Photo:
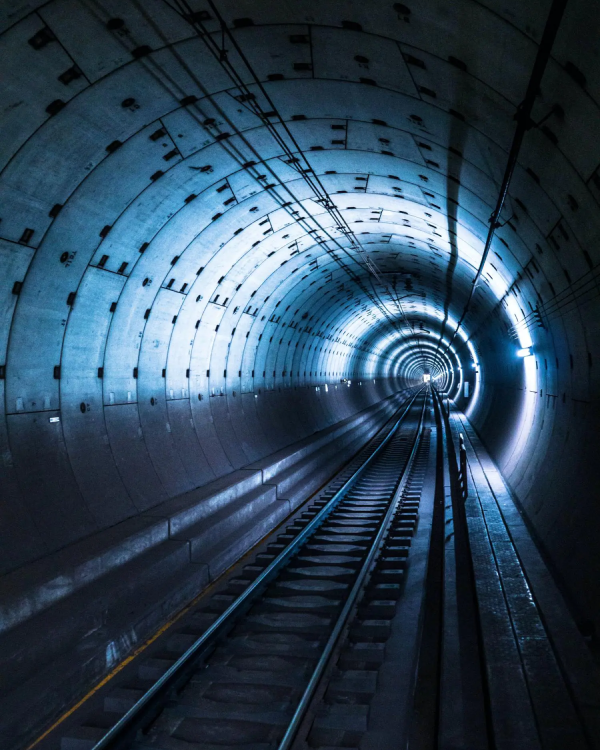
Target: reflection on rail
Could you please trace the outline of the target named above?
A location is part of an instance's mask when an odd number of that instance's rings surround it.
[[[248,564],[186,622],[187,647],[178,659],[149,658],[139,666],[137,683],[130,680],[113,690],[105,700],[103,714],[90,716],[61,740],[63,750],[77,746],[103,750],[109,748],[158,748],[232,746],[275,746],[282,750],[307,739],[312,745],[331,745],[340,732],[359,736],[367,728],[364,706],[352,704],[352,674],[380,665],[389,626],[403,588],[412,535],[417,525],[420,492],[429,446],[429,389],[423,389],[410,399],[391,423],[301,512]],[[331,679],[331,666],[336,664],[336,679]]]

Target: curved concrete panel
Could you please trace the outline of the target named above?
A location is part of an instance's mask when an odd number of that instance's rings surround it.
[[[569,2],[546,70],[503,211],[469,311],[455,335],[477,271],[515,127],[547,15],[545,4],[454,3],[324,2],[246,4],[230,0],[218,4],[229,31],[226,55],[213,54],[220,41],[219,22],[208,7],[197,7],[196,26],[165,3],[137,4],[57,0],[7,7],[1,16],[0,52],[3,60],[0,201],[2,420],[0,568],[11,572],[263,460],[416,384],[428,373],[467,415],[494,456],[583,619],[600,621],[600,575],[593,531],[599,520],[596,461],[600,343],[597,275],[600,189],[598,138],[600,79],[592,9],[581,0]]]

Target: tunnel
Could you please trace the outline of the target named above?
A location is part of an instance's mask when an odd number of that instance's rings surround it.
[[[289,519],[297,519],[314,498],[377,443],[406,406],[424,403],[420,433],[431,435],[429,453],[412,452],[409,466],[431,466],[431,506],[422,505],[406,580],[403,636],[390,672],[407,676],[402,689],[380,669],[381,711],[406,717],[397,745],[376,730],[360,739],[346,726],[312,731],[306,747],[526,750],[600,747],[600,688],[597,629],[600,625],[599,322],[600,204],[600,65],[597,52],[600,11],[585,0],[405,0],[290,0],[4,0],[0,5],[1,112],[0,241],[1,262],[0,460],[0,747],[76,750],[117,746],[177,750],[238,746],[221,718],[214,745],[184,734],[163,741],[138,729],[137,744],[97,744],[113,724],[79,718],[152,644]],[[122,717],[142,693],[133,697],[103,698]],[[463,734],[447,728],[464,708]],[[462,673],[462,693],[443,681]],[[251,749],[279,746],[270,734]]]

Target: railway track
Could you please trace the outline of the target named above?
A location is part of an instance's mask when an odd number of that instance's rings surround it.
[[[178,632],[166,632],[145,657],[104,695],[102,704],[66,732],[54,732],[55,746],[65,750],[105,750],[125,747],[134,750],[285,750],[298,747],[357,747],[368,728],[369,704],[377,689],[377,672],[385,658],[385,645],[403,588],[429,450],[429,390],[422,390],[403,407],[390,429],[384,430],[311,502],[279,529],[250,562],[239,567],[220,590],[189,613]]]

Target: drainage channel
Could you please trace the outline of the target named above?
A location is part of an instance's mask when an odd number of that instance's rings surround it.
[[[368,702],[376,687],[377,669],[384,657],[385,643],[402,589],[414,529],[431,431],[423,427],[430,393],[422,391],[411,400],[387,434],[380,434],[321,494],[280,531],[216,593],[186,619],[183,629],[166,635],[128,677],[108,692],[99,708],[60,736],[60,750],[104,750],[108,748],[134,748],[138,750],[211,750],[243,747],[247,750],[285,749],[309,746],[357,746],[368,727]]]

